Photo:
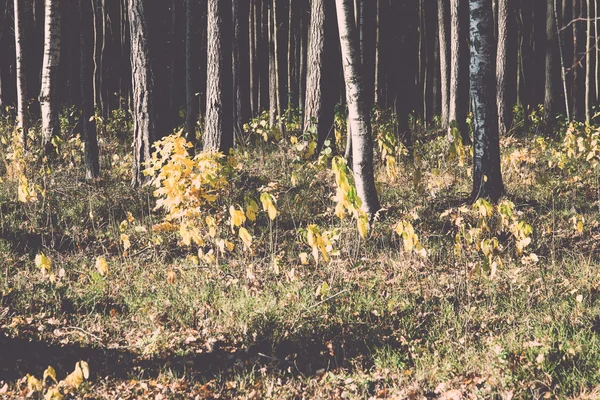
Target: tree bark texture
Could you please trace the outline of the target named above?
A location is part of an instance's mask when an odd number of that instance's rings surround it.
[[[205,136],[204,149],[211,151],[220,151],[227,154],[233,146],[233,101],[232,94],[233,90],[232,67],[232,7],[231,0],[208,0],[207,24],[208,28],[207,43],[207,90]]]
[[[94,117],[94,71],[92,67],[93,59],[93,17],[92,4],[86,0],[79,0],[80,32],[80,90],[82,113],[81,120],[83,135],[83,141],[85,145],[85,179],[90,180],[95,179],[99,177],[99,156],[96,127],[96,121]]]
[[[150,50],[148,40],[148,26],[144,0],[128,0],[128,9],[131,45],[132,90],[133,94],[134,148],[133,175],[132,182],[133,186],[142,184],[144,180],[143,174],[144,162],[150,159],[151,147],[157,136],[157,126],[155,104],[155,78],[150,56]]]
[[[445,130],[448,126],[449,120],[449,78],[448,59],[447,20],[448,20],[446,3],[448,5],[448,0],[438,0],[438,24],[439,60],[440,80],[441,102],[441,128]]]
[[[352,134],[353,160],[353,169],[357,193],[362,202],[362,209],[372,218],[380,208],[375,186],[373,170],[373,148],[371,134],[370,116],[367,108],[364,90],[364,79],[362,75],[362,67],[360,59],[358,36],[353,20],[352,0],[336,0],[336,6],[344,76],[349,114],[348,120]]]
[[[466,120],[468,109],[469,95],[467,82],[469,78],[468,65],[468,58],[467,37],[465,13],[468,15],[467,8],[467,0],[450,0],[451,22],[451,47],[450,86],[449,123],[456,122],[464,144],[471,143],[469,129]]]
[[[45,30],[44,56],[42,74],[42,83],[40,95],[40,102],[42,114],[42,144],[45,152],[48,156],[50,153],[51,140],[60,133],[58,94],[58,81],[57,83],[60,54],[60,12],[58,0],[46,0]]]
[[[20,131],[20,140],[24,149],[27,148],[27,140],[29,125],[27,106],[27,78],[26,73],[27,69],[25,53],[25,4],[27,0],[14,0],[15,44],[16,53],[17,101],[17,127]]]
[[[491,0],[470,0],[470,81],[474,128],[474,135],[473,146],[474,150],[473,165],[473,187],[472,196],[473,200],[483,197],[496,201],[504,193],[500,164],[500,149],[499,144],[497,110],[495,102],[496,96],[496,83],[494,71],[495,60],[494,55],[496,50],[494,36]]]

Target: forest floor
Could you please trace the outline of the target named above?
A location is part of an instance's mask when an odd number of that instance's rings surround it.
[[[59,154],[51,163],[43,163],[39,154],[15,155],[10,128],[0,128],[3,150],[0,169],[0,398],[59,396],[82,398],[503,398],[600,398],[600,229],[599,132],[590,127],[563,128],[551,136],[511,132],[501,143],[506,196],[500,206],[470,202],[470,150],[448,140],[444,134],[417,129],[412,159],[402,156],[381,161],[385,126],[377,128],[377,181],[383,209],[363,240],[351,215],[342,220],[334,215],[336,182],[328,155],[306,161],[311,139],[288,134],[279,142],[254,137],[231,157],[226,187],[205,211],[223,224],[217,228],[235,247],[212,251],[206,246],[181,246],[179,233],[155,229],[165,214],[156,210],[152,187],[130,188],[130,138],[119,133],[128,126],[109,126],[101,145],[102,178],[92,183],[83,181],[81,143],[74,137],[57,142]],[[235,234],[230,205],[244,207],[265,192],[272,194],[278,214],[272,221],[261,206],[255,221],[243,221],[253,239],[249,250]],[[307,237],[316,224],[325,246],[311,246]],[[41,381],[48,366],[54,367],[59,386],[50,376]]]

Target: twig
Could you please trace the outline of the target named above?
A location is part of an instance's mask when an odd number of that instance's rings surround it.
[[[337,297],[342,294],[349,291],[348,289],[345,289],[341,291],[319,302],[305,309],[305,311],[308,311],[336,297]]]
[[[68,326],[63,329],[69,329],[78,331],[86,334],[97,341],[101,343],[102,346],[104,346],[102,339],[99,337],[79,327],[73,326]]]

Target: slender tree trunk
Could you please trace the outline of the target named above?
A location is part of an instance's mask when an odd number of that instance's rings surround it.
[[[150,159],[151,147],[157,136],[157,127],[154,92],[155,84],[155,78],[150,56],[150,47],[148,41],[148,18],[144,8],[145,0],[128,0],[128,10],[130,31],[133,104],[134,139],[134,153],[132,186],[143,184],[144,178],[142,172],[144,168],[144,162]]]
[[[293,88],[295,87],[293,83],[294,76],[293,59],[294,50],[293,43],[294,32],[293,5],[293,0],[289,0],[288,5],[288,25],[287,48],[287,105],[291,108],[294,104],[298,104],[295,100],[295,94]]]
[[[544,107],[543,122],[546,129],[550,129],[554,126],[552,122],[555,113],[554,106],[554,95],[555,97],[554,84],[555,78],[553,73],[554,69],[554,53],[556,38],[556,32],[553,21],[554,13],[554,7],[553,0],[546,0],[546,28],[545,73],[545,86]]]
[[[325,6],[324,2],[328,0],[311,0],[311,6],[307,53],[305,102],[303,130],[307,132],[313,124],[316,124],[317,132],[327,128],[322,123],[321,118],[323,107],[323,83],[322,85],[325,59]]]
[[[258,109],[257,103],[258,101],[258,96],[257,87],[258,79],[256,61],[257,57],[256,52],[256,19],[255,15],[256,3],[255,5],[256,0],[249,0],[250,4],[249,5],[249,59],[250,83],[249,81],[251,116],[257,115]]]
[[[16,55],[17,97],[17,126],[20,131],[20,138],[23,149],[27,148],[27,140],[29,125],[29,121],[27,107],[27,80],[26,73],[27,67],[25,64],[25,17],[24,12],[26,0],[14,0],[15,43]]]
[[[207,24],[208,28],[207,49],[207,101],[204,150],[219,151],[227,154],[233,146],[233,100],[232,96],[233,88],[232,72],[231,68],[232,62],[232,20],[231,15],[232,7],[231,0],[208,0],[208,19]]]
[[[306,103],[305,92],[307,85],[307,68],[306,64],[307,54],[308,28],[305,22],[305,10],[303,7],[302,10],[300,20],[300,35],[299,58],[299,86],[298,90],[299,96],[299,108],[301,113],[304,114],[305,110]]]
[[[560,58],[561,77],[563,89],[563,94],[564,98],[567,121],[570,122],[571,120],[568,92],[567,85],[567,81],[565,69],[564,54],[563,43],[562,39],[563,35],[559,27],[560,27],[557,8],[557,0],[554,0],[554,19],[555,27],[557,34],[558,45]]]
[[[587,34],[586,41],[586,54],[585,59],[586,64],[585,87],[585,121],[589,124],[591,120],[591,103],[590,105],[591,96],[590,92],[591,88],[591,73],[592,67],[591,63],[592,43],[592,20],[591,4],[590,0],[586,0],[586,7],[587,5],[586,14],[587,19],[586,26],[586,30]]]
[[[595,55],[595,75],[594,73],[595,80],[595,99],[597,103],[600,98],[600,75],[599,77],[600,71],[600,50],[598,32],[598,5],[597,0],[593,0],[594,20],[594,31]]]
[[[185,0],[185,45],[186,51],[185,55],[186,65],[186,114],[185,129],[188,140],[195,140],[197,116],[198,104],[195,88],[194,81],[196,66],[194,62],[194,56],[193,25],[195,20],[193,11],[194,11],[194,0]]]
[[[249,67],[249,49],[248,44],[249,40],[248,33],[248,21],[249,7],[247,1],[233,0],[232,4],[234,27],[233,56],[233,75],[234,89],[233,93],[234,99],[234,132],[237,137],[241,139],[243,132],[243,124],[249,120],[251,115],[250,106],[249,82],[250,78]]]
[[[349,122],[351,127],[353,152],[353,169],[357,193],[362,202],[362,207],[371,219],[380,208],[379,202],[375,186],[373,168],[373,152],[370,117],[367,109],[364,88],[364,81],[360,59],[358,37],[353,21],[352,0],[336,0],[337,15],[347,100],[349,112]]]
[[[466,29],[464,16],[467,4],[465,0],[450,0],[451,22],[451,51],[450,84],[449,122],[456,122],[464,144],[471,143],[469,133],[469,129],[466,120],[468,109],[468,86],[467,82],[468,78],[468,52],[466,44]]]
[[[278,99],[279,95],[278,90],[278,85],[277,62],[276,45],[275,18],[274,14],[273,3],[270,3],[268,19],[268,32],[269,54],[269,119],[271,128],[275,127],[276,118],[279,113],[279,103]]]
[[[447,17],[446,4],[449,3],[445,0],[438,0],[438,25],[439,47],[440,74],[441,106],[441,129],[447,129],[449,121],[449,87],[448,52],[447,29]]]
[[[507,70],[508,34],[509,0],[498,0],[497,9],[497,24],[498,28],[497,39],[496,79],[497,94],[498,120],[498,130],[500,136],[505,136],[507,132],[507,97],[506,93],[507,79]]]
[[[99,177],[99,164],[98,145],[96,127],[96,122],[94,118],[94,72],[92,66],[94,56],[92,52],[93,48],[93,16],[92,4],[86,0],[79,0],[80,32],[80,83],[82,107],[82,123],[83,139],[85,146],[85,179],[90,180],[95,179]]]
[[[498,200],[504,191],[501,172],[497,108],[495,102],[496,81],[494,73],[495,64],[494,55],[496,51],[494,37],[491,0],[470,0],[470,59],[470,81],[474,128],[473,190],[471,195],[474,200],[481,197],[489,198],[494,201]]]
[[[58,94],[58,81],[57,83],[60,53],[60,12],[59,5],[57,0],[46,0],[45,23],[45,33],[44,56],[42,74],[42,83],[40,95],[40,101],[42,113],[42,134],[44,151],[46,155],[51,155],[51,140],[60,133]]]
[[[572,100],[573,118],[577,120],[580,116],[580,106],[578,96],[578,86],[579,77],[578,70],[580,65],[579,61],[578,46],[578,36],[579,34],[578,23],[572,23],[573,45],[573,61],[571,69],[572,73],[571,98]],[[572,18],[575,19],[580,17],[579,0],[572,0]]]

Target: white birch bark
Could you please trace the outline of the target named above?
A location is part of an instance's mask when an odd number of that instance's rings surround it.
[[[352,147],[353,169],[357,193],[362,201],[362,209],[372,218],[380,207],[375,186],[373,170],[373,152],[370,117],[366,104],[364,89],[364,80],[360,58],[358,38],[358,33],[356,29],[352,7],[352,0],[336,0],[337,15],[347,100],[349,116],[348,115],[349,130],[352,136]]]
[[[41,90],[39,99],[41,107],[43,147],[47,155],[50,150],[51,140],[60,133],[60,125],[58,115],[58,103],[57,82],[60,52],[60,19],[59,4],[57,0],[45,0],[44,54],[42,72],[42,79]]]
[[[16,52],[17,100],[17,127],[20,132],[20,140],[24,150],[27,146],[27,139],[29,124],[26,107],[27,107],[27,87],[26,66],[24,65],[25,53],[24,49],[25,43],[25,28],[24,24],[25,0],[14,0],[15,45]]]

